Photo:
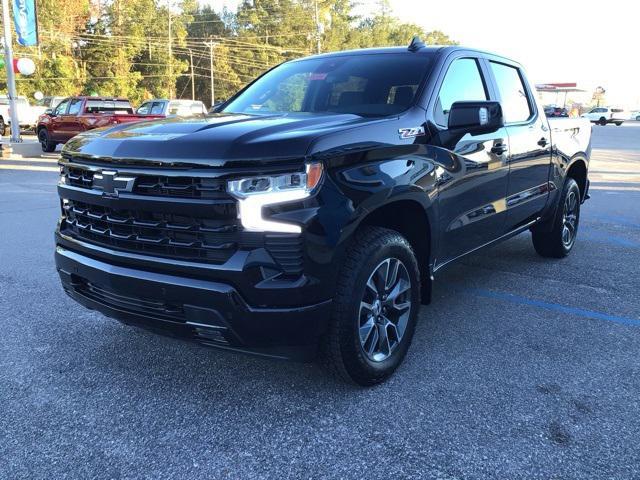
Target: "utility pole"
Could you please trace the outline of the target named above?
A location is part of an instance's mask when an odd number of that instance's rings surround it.
[[[315,0],[315,12],[316,34],[316,53],[321,53],[321,27],[319,19],[318,2],[319,1]]]
[[[215,103],[214,84],[214,49],[217,43],[211,40],[203,43],[209,48],[210,58],[210,77],[211,99],[211,106],[213,107]]]
[[[194,74],[193,53],[191,49],[189,49],[190,61],[191,84],[192,98],[192,100],[195,100],[195,91]]]
[[[168,44],[169,60],[169,98],[173,98],[173,64],[172,59],[173,61],[172,46],[172,21],[171,8],[171,4],[169,4],[168,9],[168,30],[169,40]]]
[[[15,83],[15,75],[13,67],[12,37],[9,4],[9,0],[2,0],[2,13],[4,28],[4,41],[5,63],[7,79],[7,87],[10,107],[11,129],[11,142],[21,142],[20,129],[16,105],[16,101],[17,95]],[[4,133],[0,131],[0,135]]]

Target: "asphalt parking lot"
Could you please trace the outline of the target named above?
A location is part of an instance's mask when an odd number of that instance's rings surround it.
[[[594,127],[591,198],[583,207],[578,243],[569,258],[552,262],[536,256],[528,233],[472,256],[443,273],[436,281],[433,304],[422,309],[420,322],[406,362],[386,384],[365,390],[337,383],[315,365],[286,363],[215,351],[130,328],[79,307],[62,293],[53,263],[53,232],[59,209],[55,189],[55,155],[37,160],[0,160],[0,479],[80,478],[249,478],[640,479],[640,272],[640,124]]]

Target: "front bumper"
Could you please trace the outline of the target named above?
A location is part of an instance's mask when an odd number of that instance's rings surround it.
[[[325,330],[330,311],[331,301],[297,307],[275,308],[258,308],[248,305],[235,288],[224,283],[138,269],[106,263],[57,245],[55,256],[56,265],[66,293],[81,304],[123,322],[160,333],[196,341],[209,346],[287,359],[307,360],[315,356],[318,338]]]

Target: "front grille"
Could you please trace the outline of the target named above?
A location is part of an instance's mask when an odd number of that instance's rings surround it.
[[[251,245],[253,236],[238,231],[237,221],[234,217],[235,203],[211,206],[212,211],[222,210],[221,218],[211,219],[202,219],[167,213],[121,210],[87,204],[82,202],[67,200],[63,206],[65,217],[65,231],[75,237],[92,243],[129,251],[180,259],[205,261],[219,263],[226,261],[238,248],[240,244]]]
[[[178,204],[185,213],[180,214],[132,209],[121,209],[94,205],[89,196],[80,200],[65,199],[63,203],[63,221],[61,225],[61,233],[85,242],[116,250],[182,260],[218,264],[225,263],[236,251],[265,248],[283,272],[288,275],[297,275],[303,271],[302,238],[296,234],[274,234],[244,231],[237,216],[237,203],[226,191],[226,181],[213,177],[159,175],[150,170],[144,173],[121,174],[135,177],[132,190],[119,195],[126,195],[130,206],[132,198],[137,197],[148,202],[153,197],[170,197],[165,201],[172,204],[172,212]],[[94,184],[94,167],[62,163],[61,168],[65,186],[89,190],[99,190],[103,187]],[[201,201],[207,201],[206,218],[190,216],[189,199],[200,202],[199,211],[203,211]]]
[[[134,193],[145,195],[210,199],[223,198],[227,197],[225,185],[225,182],[215,178],[181,177],[151,176],[144,175],[137,178],[134,187]]]
[[[134,183],[132,193],[149,196],[202,199],[226,199],[230,198],[226,191],[226,181],[216,178],[185,176],[168,176],[140,174],[135,174],[136,179]],[[79,188],[92,189],[94,173],[91,169],[68,165],[62,165],[62,175],[67,185]]]
[[[73,285],[73,289],[79,294],[98,303],[120,309],[130,313],[140,314],[149,317],[177,322],[185,322],[186,320],[184,309],[182,305],[177,305],[169,304],[161,300],[147,299],[129,296],[107,290],[88,281],[82,281]]]

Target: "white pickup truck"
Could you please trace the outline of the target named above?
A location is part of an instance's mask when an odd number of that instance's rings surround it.
[[[581,117],[590,120],[590,122],[602,125],[607,125],[609,122],[619,126],[629,117],[622,108],[602,107],[595,107],[590,111],[581,115]]]
[[[34,130],[40,113],[37,108],[31,106],[26,97],[20,96],[16,100],[18,118],[21,131],[28,130]],[[0,135],[8,134],[8,127],[10,126],[11,122],[9,99],[6,95],[0,95]]]

